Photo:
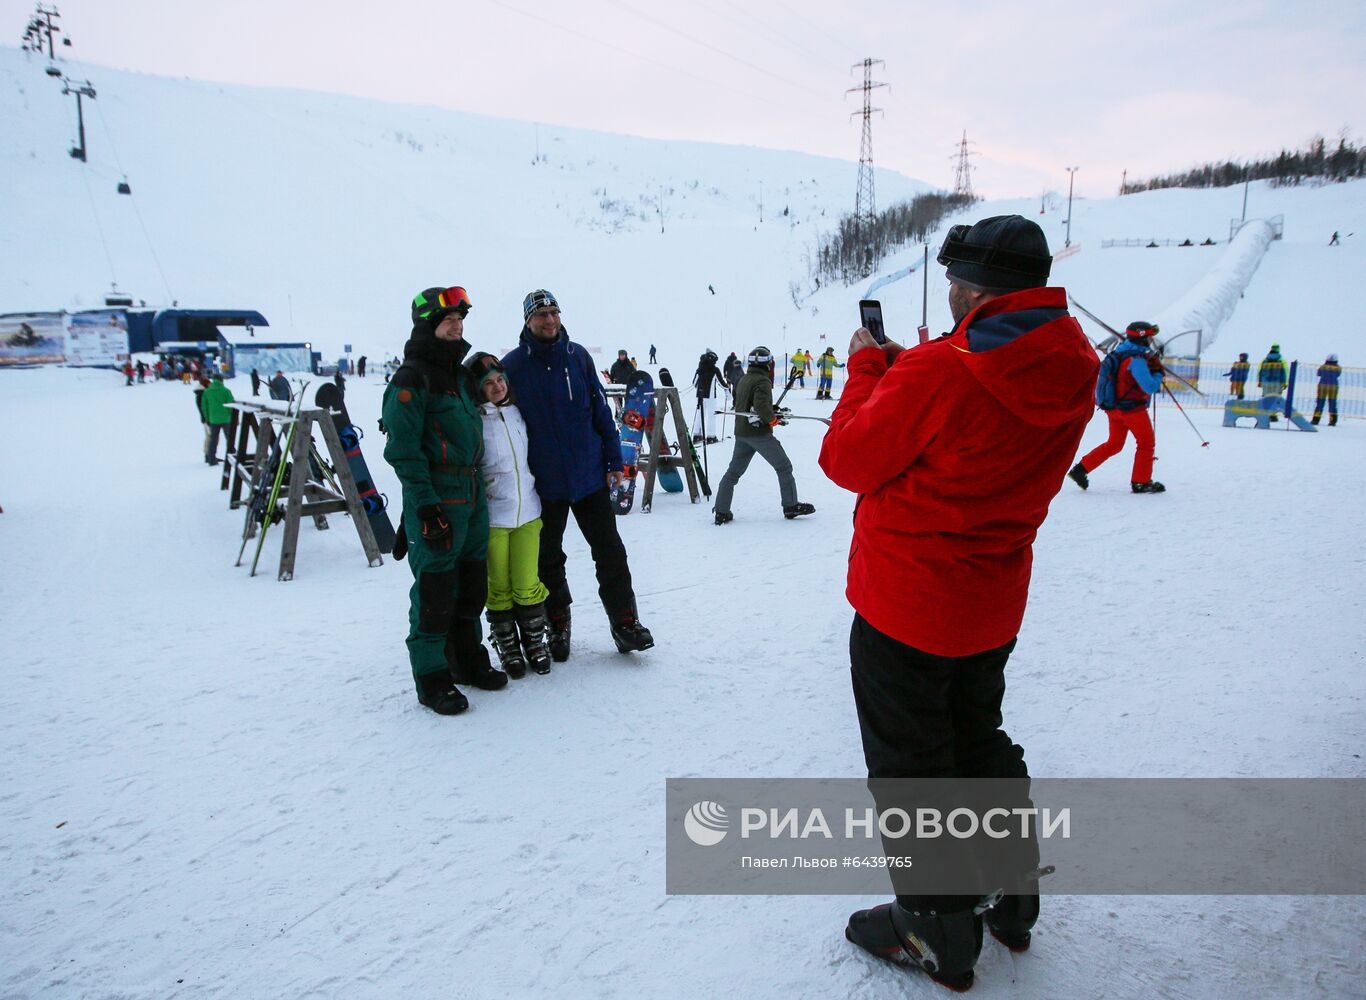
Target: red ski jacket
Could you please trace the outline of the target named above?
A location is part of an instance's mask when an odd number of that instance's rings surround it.
[[[1063,288],[1035,288],[990,299],[967,316],[951,334],[902,352],[889,367],[885,352],[868,347],[848,359],[848,381],[821,449],[820,466],[835,483],[860,495],[856,505],[846,593],[851,604],[875,629],[934,656],[962,656],[999,647],[1018,633],[1026,604],[1035,535],[1064,479],[1093,410],[1098,360],[1076,321],[1067,314]]]

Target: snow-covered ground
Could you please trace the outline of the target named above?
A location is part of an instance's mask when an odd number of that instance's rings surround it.
[[[853,898],[668,897],[664,891],[664,781],[671,777],[859,776],[863,766],[848,679],[844,579],[852,497],[825,481],[815,464],[823,425],[801,420],[782,430],[813,518],[783,521],[772,473],[757,462],[736,491],[734,524],[716,529],[705,506],[660,493],[652,513],[622,519],[643,618],[659,644],[643,656],[618,656],[596,604],[587,550],[570,529],[570,578],[578,597],[573,660],[495,693],[470,692],[471,712],[443,720],[416,705],[403,646],[409,573],[401,563],[368,569],[347,519],[302,532],[294,582],[276,583],[277,531],[255,580],[233,566],[242,524],[201,459],[190,390],[170,383],[127,388],[107,371],[0,371],[0,596],[6,644],[0,693],[0,997],[940,996],[939,988],[876,964],[842,940]],[[700,351],[834,346],[842,358],[862,285],[790,298],[809,231],[848,206],[854,165],[788,154],[540,130],[547,161],[532,167],[532,127],[427,109],[135,76],[90,67],[153,246],[181,304],[256,307],[335,354],[343,341],[375,359],[402,346],[409,297],[426,283],[465,281],[476,301],[466,334],[480,348],[510,345],[525,290],[544,284],[561,296],[569,329],[585,343],[644,354],[651,341],[685,382]],[[1087,494],[1066,483],[1037,542],[1031,605],[1008,675],[1007,723],[1039,776],[1207,776],[1362,777],[1366,722],[1360,496],[1366,489],[1366,421],[1312,433],[1220,429],[1215,411],[1191,412],[1209,448],[1167,407],[1158,423],[1161,497],[1127,493],[1128,451],[1095,474]],[[1049,898],[1031,952],[1015,958],[988,941],[973,994],[985,997],[1360,997],[1366,908],[1360,898]],[[116,198],[97,119],[90,121],[92,193],[72,160],[61,88],[12,50],[0,49],[0,179],[25,196],[0,202],[0,311],[94,305],[111,269],[91,218],[103,218],[121,287],[154,300],[162,283],[130,201]],[[1224,358],[1280,340],[1290,358],[1366,357],[1354,293],[1366,230],[1366,183],[1319,189],[1252,189],[1249,216],[1285,215],[1285,239],[1272,244],[1217,342]],[[1155,316],[1201,281],[1226,248],[1101,249],[1102,238],[1225,239],[1242,194],[1228,189],[1077,201],[1071,231],[1081,251],[1058,262],[1054,279],[1115,324]],[[373,430],[381,385],[350,379],[347,396],[382,490],[399,496]],[[894,336],[920,323],[919,274],[881,292]],[[1039,218],[1060,248],[1065,205],[1024,199],[974,206],[971,217],[1015,211]],[[948,327],[942,269],[930,265],[929,326]],[[641,198],[669,183],[663,236]],[[921,188],[914,180],[878,175],[882,201]],[[789,396],[798,413],[822,413],[810,387]],[[890,272],[919,258],[913,246],[883,265]],[[729,447],[708,454],[716,479]]]

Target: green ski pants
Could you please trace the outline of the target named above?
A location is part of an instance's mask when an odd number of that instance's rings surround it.
[[[538,566],[542,521],[538,518],[514,529],[490,528],[487,554],[488,584],[487,606],[489,611],[510,611],[514,605],[530,606],[544,603],[549,593],[539,577]]]
[[[409,633],[406,641],[414,679],[449,669],[451,662],[447,647],[450,642],[453,652],[482,642],[481,616],[487,591],[487,570],[485,562],[489,538],[487,506],[480,504],[442,504],[445,517],[451,528],[451,549],[433,549],[422,539],[421,522],[413,510],[404,511],[403,526],[408,542],[408,562],[415,579],[410,592]]]

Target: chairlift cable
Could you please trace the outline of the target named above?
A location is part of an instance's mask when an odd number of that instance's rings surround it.
[[[176,297],[171,291],[168,280],[139,207],[136,196],[130,192],[128,196],[151,256],[161,278],[167,302],[174,301]],[[126,182],[128,175],[117,152],[117,147],[113,140],[112,133],[102,112],[96,104],[96,110],[120,174]]]

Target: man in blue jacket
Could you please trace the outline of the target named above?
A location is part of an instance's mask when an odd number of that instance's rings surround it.
[[[550,593],[545,603],[551,627],[551,655],[557,663],[569,659],[572,597],[567,582],[563,535],[571,510],[595,562],[599,595],[609,619],[612,637],[621,653],[647,649],[653,645],[652,635],[639,621],[626,551],[616,527],[616,515],[607,491],[622,477],[622,454],[619,434],[594,364],[586,349],[570,340],[562,324],[558,302],[548,290],[537,289],[524,298],[524,322],[519,345],[501,360],[528,428],[528,460],[543,505],[538,574]]]

